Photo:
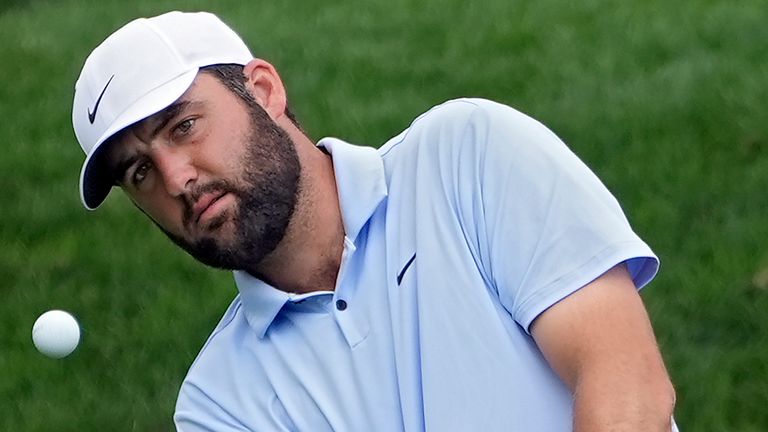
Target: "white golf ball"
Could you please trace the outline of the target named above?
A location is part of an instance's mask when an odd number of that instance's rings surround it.
[[[41,353],[49,357],[58,359],[65,357],[73,352],[76,348],[80,339],[80,329],[78,323],[72,315],[64,311],[58,310],[52,310],[42,314],[35,322],[32,331],[32,338],[35,346]]]

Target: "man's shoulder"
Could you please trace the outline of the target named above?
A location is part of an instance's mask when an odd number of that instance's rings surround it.
[[[499,102],[482,98],[473,98],[467,97],[448,100],[431,108],[420,115],[412,122],[411,126],[420,125],[426,123],[439,122],[465,121],[474,116],[486,114],[492,114],[498,111],[510,111],[517,112],[514,108]]]
[[[379,148],[380,154],[386,158],[394,154],[425,146],[439,146],[444,148],[452,143],[459,143],[464,142],[473,129],[480,129],[490,127],[497,122],[515,123],[522,127],[537,122],[514,108],[504,104],[487,99],[477,98],[460,98],[449,100],[435,106],[416,117],[405,130],[389,140]]]
[[[216,407],[223,400],[227,400],[235,382],[238,371],[236,356],[232,353],[237,350],[239,337],[247,324],[243,315],[241,299],[238,294],[233,300],[208,338],[191,365],[180,387],[175,408],[175,421],[191,418],[203,418],[216,411]]]
[[[214,366],[223,358],[227,356],[226,351],[233,345],[233,337],[236,332],[238,317],[244,321],[241,310],[242,305],[239,294],[233,300],[212,332],[199,352],[189,369],[182,385],[182,389],[185,384],[191,381],[207,380],[211,375],[223,372],[221,368]]]

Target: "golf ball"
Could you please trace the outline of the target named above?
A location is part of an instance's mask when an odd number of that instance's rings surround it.
[[[32,337],[35,347],[43,354],[52,358],[62,358],[72,353],[76,348],[80,339],[80,329],[78,323],[72,315],[64,311],[58,310],[52,310],[42,314],[34,323],[32,331]]]

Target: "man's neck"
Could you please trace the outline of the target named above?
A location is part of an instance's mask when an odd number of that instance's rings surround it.
[[[325,290],[334,291],[343,250],[344,238],[344,229],[332,161],[330,156],[320,150],[307,140],[306,142],[297,142],[297,150],[302,166],[299,194],[294,212],[284,237],[276,249],[262,260],[251,273],[282,291],[300,293]]]

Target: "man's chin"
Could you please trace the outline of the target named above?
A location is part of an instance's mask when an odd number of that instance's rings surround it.
[[[172,242],[184,250],[192,257],[204,264],[213,267],[228,270],[234,270],[238,267],[236,254],[234,252],[237,248],[235,245],[235,230],[232,223],[227,223],[226,219],[217,226],[204,230],[204,232],[192,239],[175,235],[165,230],[162,230]]]
[[[236,240],[235,230],[231,223],[224,221],[219,225],[205,230],[200,235],[192,241],[188,242],[189,245],[195,245],[190,248],[194,250],[205,249],[212,250],[218,253],[225,253],[235,248]]]
[[[224,212],[209,220],[204,225],[197,227],[203,236],[214,236],[229,235],[231,236],[234,229],[230,212]]]
[[[226,270],[235,270],[243,267],[242,258],[238,252],[238,248],[231,239],[218,237],[204,237],[191,244],[185,244],[181,246],[194,258],[205,265]]]

